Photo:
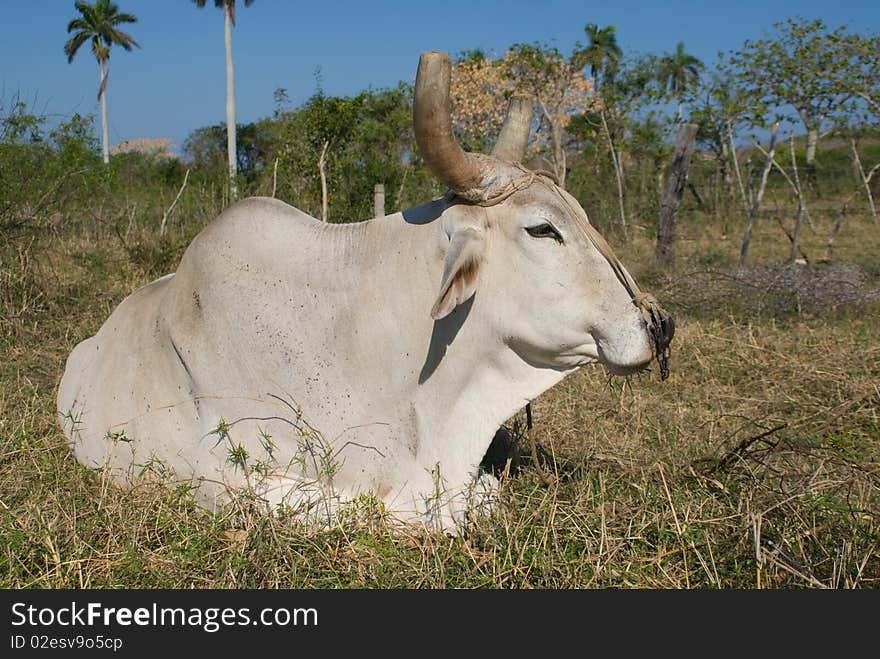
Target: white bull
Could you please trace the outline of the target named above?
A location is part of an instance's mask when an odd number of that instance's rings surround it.
[[[420,63],[414,107],[417,141],[428,166],[452,190],[442,198],[410,210],[358,224],[327,225],[273,198],[250,198],[235,204],[205,228],[187,249],[176,272],[139,289],[124,300],[95,335],[79,344],[70,355],[58,394],[58,409],[78,460],[89,467],[107,467],[121,484],[148,466],[159,466],[196,485],[201,502],[214,504],[244,487],[271,503],[312,504],[329,495],[343,502],[370,493],[399,518],[454,528],[470,502],[479,463],[500,425],[529,401],[583,365],[600,361],[617,374],[640,370],[667,347],[673,329],[658,309],[645,299],[592,227],[577,201],[545,177],[516,164],[524,149],[531,117],[524,102],[514,102],[493,157],[464,153],[453,140],[449,115],[449,58],[441,53],[425,53]]]

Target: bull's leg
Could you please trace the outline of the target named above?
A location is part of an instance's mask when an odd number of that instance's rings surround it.
[[[442,465],[429,470],[414,464],[409,478],[395,487],[382,488],[388,492],[382,498],[387,509],[398,518],[424,527],[429,530],[440,530],[457,534],[476,516],[488,513],[498,486],[498,479],[474,467],[446,476]]]

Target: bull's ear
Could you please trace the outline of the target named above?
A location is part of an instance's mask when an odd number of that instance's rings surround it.
[[[431,317],[435,320],[442,319],[453,311],[455,307],[469,299],[476,291],[479,266],[483,257],[485,241],[482,232],[469,227],[457,230],[452,235],[445,261],[440,291],[431,311]]]

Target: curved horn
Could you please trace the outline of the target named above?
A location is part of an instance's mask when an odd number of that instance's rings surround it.
[[[491,155],[499,159],[517,162],[521,160],[527,147],[533,113],[531,101],[527,97],[521,96],[513,96],[510,101],[508,112],[496,143]]]
[[[420,151],[430,171],[441,181],[458,193],[479,187],[482,177],[479,167],[461,148],[456,141],[452,130],[450,97],[451,63],[449,56],[441,52],[423,52],[420,58],[414,93],[413,115],[415,136]]]

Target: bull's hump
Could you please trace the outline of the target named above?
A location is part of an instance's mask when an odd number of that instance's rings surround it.
[[[181,270],[186,272],[191,264],[206,265],[230,250],[237,253],[241,252],[246,261],[249,254],[257,254],[270,245],[283,250],[283,246],[311,241],[311,235],[323,224],[296,208],[276,199],[264,197],[250,197],[237,202],[228,208],[204,228],[188,247],[181,263]]]
[[[320,224],[319,220],[295,207],[275,198],[265,197],[250,197],[237,202],[224,211],[215,222],[258,221],[275,221],[288,223],[292,222],[307,225]]]

